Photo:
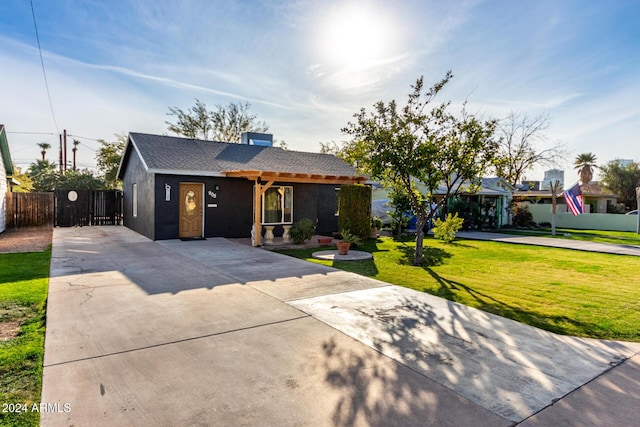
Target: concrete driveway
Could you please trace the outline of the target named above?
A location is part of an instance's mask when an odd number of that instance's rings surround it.
[[[393,425],[508,426],[526,419],[609,369],[640,350],[640,345],[561,337],[432,296],[221,239],[153,242],[123,227],[55,228],[47,316],[42,402],[60,404],[60,411],[42,413],[42,425],[310,425]]]

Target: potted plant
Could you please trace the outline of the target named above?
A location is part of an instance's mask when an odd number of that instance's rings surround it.
[[[374,215],[371,219],[371,229],[370,238],[374,238],[374,239],[378,237],[378,233],[379,231],[382,227],[382,221],[379,217],[375,216]]]
[[[293,239],[294,243],[299,244],[304,243],[304,241],[309,239],[313,236],[315,232],[315,228],[312,221],[308,218],[303,218],[293,224],[289,232],[289,236]]]
[[[351,234],[348,230],[344,230],[340,232],[342,237],[341,241],[337,242],[338,252],[339,255],[347,255],[351,245],[360,243],[360,239],[357,235]]]

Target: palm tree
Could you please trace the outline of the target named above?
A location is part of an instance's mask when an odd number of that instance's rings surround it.
[[[588,152],[590,153],[583,153],[577,156],[574,162],[575,169],[577,169],[581,184],[586,185],[590,183],[593,177],[593,170],[596,165],[595,163],[597,159],[595,154]]]
[[[76,168],[76,155],[77,147],[80,143],[80,141],[74,139],[73,144],[73,150],[72,148],[73,156],[73,169],[75,172]]]
[[[42,160],[45,160],[46,152],[47,150],[51,148],[51,146],[50,144],[45,142],[37,143],[37,144],[42,150],[41,152],[42,156]]]
[[[38,159],[36,162],[31,164],[26,172],[31,178],[33,182],[33,190],[37,192],[48,192],[52,191],[56,188],[56,184],[59,177],[58,173],[56,171],[56,164],[52,163],[47,160],[42,160]]]

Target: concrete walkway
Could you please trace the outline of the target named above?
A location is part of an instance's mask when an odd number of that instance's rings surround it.
[[[302,425],[315,426],[382,425],[507,426],[524,421],[523,425],[560,425],[568,418],[570,425],[588,425],[587,420],[613,420],[606,425],[626,425],[622,421],[638,418],[637,404],[627,404],[640,396],[640,344],[600,341],[558,336],[426,294],[221,239],[153,242],[123,227],[55,228],[48,303],[42,402],[68,404],[69,411],[42,413],[42,425],[265,425]]]
[[[456,236],[464,239],[487,240],[516,244],[521,244],[561,248],[592,252],[606,253],[624,255],[640,256],[640,246],[636,246],[620,244],[600,243],[586,241],[554,238],[533,236],[525,236],[488,232],[459,232]]]

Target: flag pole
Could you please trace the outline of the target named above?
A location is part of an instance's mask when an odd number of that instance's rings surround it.
[[[636,224],[636,234],[640,234],[640,187],[636,187],[636,203],[638,210],[638,224]]]

